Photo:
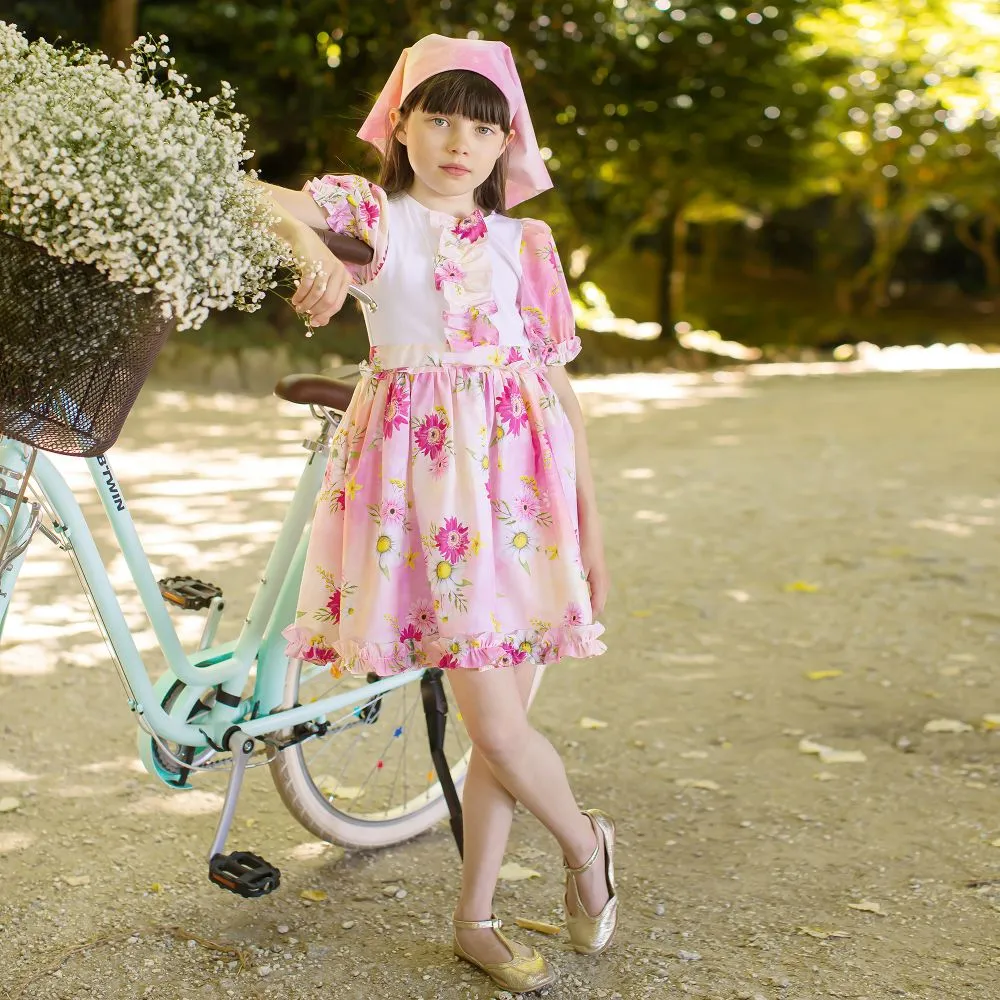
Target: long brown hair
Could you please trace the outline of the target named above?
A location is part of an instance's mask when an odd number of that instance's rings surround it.
[[[408,190],[414,181],[414,175],[405,146],[396,135],[413,111],[418,110],[431,114],[456,115],[502,128],[505,135],[509,133],[511,113],[507,99],[494,83],[478,73],[465,70],[449,70],[432,76],[410,91],[400,107],[400,120],[388,139],[382,165],[379,183],[388,196]],[[474,196],[477,206],[484,211],[502,212],[505,207],[508,158],[506,149],[498,159],[489,177],[477,187]]]

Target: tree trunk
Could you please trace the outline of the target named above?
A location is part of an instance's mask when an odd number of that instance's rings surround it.
[[[671,201],[660,223],[658,233],[658,247],[660,262],[657,320],[661,326],[661,336],[669,336],[673,331],[678,303],[675,296],[683,290],[683,269],[677,277],[677,266],[683,267],[683,252],[678,262],[679,231],[687,231],[683,218],[683,208],[682,204]]]
[[[701,277],[706,285],[710,285],[714,277],[717,267],[720,249],[720,238],[721,223],[707,223],[702,225],[703,244],[702,242]]]
[[[984,220],[983,235],[983,250],[982,257],[985,273],[987,289],[990,295],[995,297],[1000,294],[1000,258],[997,247],[998,223],[1000,219],[1000,205],[997,209],[987,210]]]
[[[856,196],[849,191],[840,195],[834,203],[830,223],[820,234],[819,245],[819,269],[820,281],[832,281],[833,302],[838,313],[845,317],[853,314],[853,295],[850,271],[850,260],[855,246],[854,229],[856,222]]]
[[[855,276],[854,288],[863,294],[863,315],[873,316],[888,303],[888,287],[894,265],[909,236],[910,231],[919,213],[919,206],[912,204],[908,207],[899,206],[891,214],[887,211],[875,216],[875,246],[870,260]]]
[[[671,277],[671,296],[672,314],[677,319],[682,318],[686,310],[686,280],[688,268],[687,240],[688,232],[688,222],[682,206],[675,214],[673,229],[673,257]]]
[[[978,239],[972,233],[971,222],[969,218],[960,219],[956,222],[955,231],[958,238],[964,245],[979,257],[983,266],[987,293],[994,298],[1000,293],[1000,257],[997,250],[998,221],[1000,223],[1000,205],[985,207],[983,216],[980,235]]]
[[[138,0],[102,0],[100,27],[100,48],[113,60],[127,61],[128,50],[138,34]]]

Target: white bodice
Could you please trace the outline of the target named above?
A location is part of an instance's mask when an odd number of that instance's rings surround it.
[[[444,293],[435,288],[435,259],[442,231],[446,225],[454,225],[454,216],[428,209],[405,193],[387,200],[385,209],[388,237],[386,256],[381,269],[364,287],[379,306],[375,313],[363,309],[371,346],[420,345],[444,348],[447,342],[443,313],[446,307]],[[493,298],[498,308],[491,321],[498,331],[500,344],[526,347],[529,343],[518,306],[518,296],[521,279],[520,247],[522,238],[522,221],[493,213],[485,217],[488,233],[486,245],[492,271]]]

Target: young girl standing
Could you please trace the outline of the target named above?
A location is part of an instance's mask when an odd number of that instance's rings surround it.
[[[330,665],[332,670],[384,675],[431,666],[445,668],[473,745],[463,793],[464,857],[461,892],[454,914],[455,952],[511,992],[536,991],[554,979],[539,953],[507,939],[493,913],[493,896],[517,800],[556,836],[567,872],[565,904],[570,941],[580,953],[598,954],[610,944],[618,921],[614,868],[615,825],[596,808],[580,813],[556,749],[528,723],[527,712],[542,665],[566,656],[587,657],[604,652],[598,615],[606,600],[608,577],[581,412],[563,366],[579,352],[568,291],[549,228],[538,220],[509,218],[499,213],[552,186],[537,145],[514,62],[506,44],[430,35],[404,52],[359,134],[384,154],[379,186],[356,176],[325,176],[298,192],[272,187],[280,232],[309,264],[292,303],[322,327],[343,303],[348,282],[362,283],[379,307],[366,317],[372,353],[337,436],[314,521],[296,623],[286,631],[290,655]],[[363,241],[373,251],[370,264],[346,269],[311,229],[325,226]]]

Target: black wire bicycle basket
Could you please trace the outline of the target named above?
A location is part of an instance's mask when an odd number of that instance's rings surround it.
[[[82,457],[101,455],[113,445],[174,323],[164,319],[151,294],[138,295],[126,284],[112,283],[93,266],[59,261],[34,244],[0,232],[0,434],[47,451]]]

